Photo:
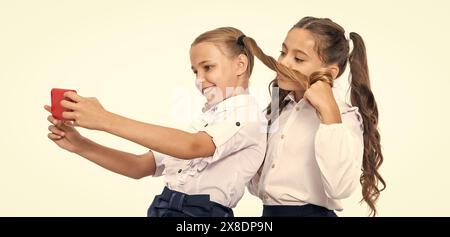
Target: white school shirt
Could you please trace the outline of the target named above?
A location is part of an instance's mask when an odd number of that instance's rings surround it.
[[[193,133],[203,131],[210,135],[216,147],[213,156],[188,160],[178,159],[158,152],[154,152],[156,167],[155,176],[165,175],[166,186],[170,189],[188,194],[210,194],[210,200],[231,208],[235,207],[243,195],[247,184],[260,167],[264,158],[266,144],[267,120],[253,97],[248,94],[243,94],[228,98],[212,107],[192,122],[189,131]]]
[[[291,92],[285,99],[290,102],[283,110],[278,119],[278,128],[276,123],[272,126],[268,139],[268,148],[261,175],[257,174],[248,185],[249,191],[263,200],[264,205],[298,205],[313,204],[325,207],[331,210],[342,210],[340,200],[349,197],[359,184],[361,172],[363,153],[363,126],[362,119],[357,107],[352,107],[337,99],[338,106],[341,114],[342,123],[326,125],[321,123],[314,108],[302,98],[298,103],[294,101],[294,96]]]

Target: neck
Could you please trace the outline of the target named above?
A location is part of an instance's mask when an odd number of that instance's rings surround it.
[[[233,95],[248,94],[248,79],[243,79],[245,80],[240,79],[242,80],[238,80],[235,89],[234,87]]]
[[[237,85],[237,86],[232,88],[228,88],[225,90],[224,99],[224,100],[230,97],[245,94],[249,94],[248,87],[249,86],[245,86]]]
[[[296,102],[300,101],[303,97],[305,92],[304,90],[300,90],[298,91],[294,91],[294,97]]]
[[[238,76],[237,81],[236,87],[238,87],[242,88],[246,90],[248,89],[249,79],[250,78],[245,78],[239,77]]]

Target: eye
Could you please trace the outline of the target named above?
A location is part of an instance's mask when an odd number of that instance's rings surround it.
[[[287,54],[283,51],[280,51],[280,56],[282,56],[282,57],[286,55]]]
[[[213,66],[211,65],[206,65],[203,67],[206,72],[207,72],[212,69]]]
[[[196,76],[197,75],[197,71],[195,70],[193,70],[193,72]]]
[[[304,60],[296,57],[295,60],[297,63],[303,62]]]

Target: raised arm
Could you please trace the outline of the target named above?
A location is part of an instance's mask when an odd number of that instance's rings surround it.
[[[155,174],[155,161],[152,151],[142,155],[137,155],[109,148],[96,143],[83,136],[72,126],[67,125],[50,115],[47,119],[52,124],[48,128],[51,133],[48,134],[48,138],[61,148],[68,151],[79,155],[113,172],[136,179]],[[50,106],[46,105],[44,108],[50,112]]]
[[[88,98],[82,97],[73,92],[68,92],[64,95],[75,102],[64,100],[60,103],[64,107],[73,110],[72,112],[63,112],[63,118],[75,120],[75,125],[91,129],[99,130],[107,132],[126,139],[144,146],[150,149],[175,157],[183,159],[190,159],[210,156],[214,154],[215,148],[214,142],[210,136],[204,132],[194,133],[190,133],[175,129],[141,122],[112,113],[104,109],[96,98]]]
[[[148,176],[154,175],[156,166],[154,158],[153,153],[150,151],[144,154],[140,155],[129,153],[103,146],[92,141],[88,140],[85,148],[78,152],[77,154],[93,162],[102,167],[111,171],[131,178],[138,179]]]

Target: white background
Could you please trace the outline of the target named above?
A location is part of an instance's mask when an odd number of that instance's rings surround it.
[[[373,90],[379,106],[381,138],[385,160],[381,172],[388,185],[379,202],[379,216],[450,216],[449,170],[449,114],[448,106],[450,37],[448,26],[450,19],[448,15],[449,4],[444,1],[209,1],[14,1],[0,0],[0,100],[2,106],[0,120],[0,216],[145,216],[147,208],[154,196],[162,190],[163,182],[161,178],[130,179],[105,170],[77,156],[60,149],[47,138],[47,114],[42,107],[50,102],[50,89],[54,87],[77,89],[81,96],[97,97],[109,111],[143,121],[167,126],[182,127],[204,103],[194,88],[194,76],[190,70],[189,47],[194,38],[202,32],[223,26],[234,26],[254,38],[269,55],[277,56],[286,33],[292,25],[305,16],[328,17],[342,25],[348,32],[353,31],[362,35],[366,43]],[[251,90],[259,99],[262,107],[268,102],[267,85],[275,74],[257,62],[251,81]],[[81,129],[82,134],[102,144],[134,153],[144,153],[146,149],[130,142],[100,132]],[[247,193],[235,209],[236,216],[260,216],[262,207],[260,200]],[[366,206],[357,204],[361,195],[359,189],[352,197],[344,201],[344,210],[339,216],[366,216]],[[346,73],[340,80],[340,88],[345,93]]]

